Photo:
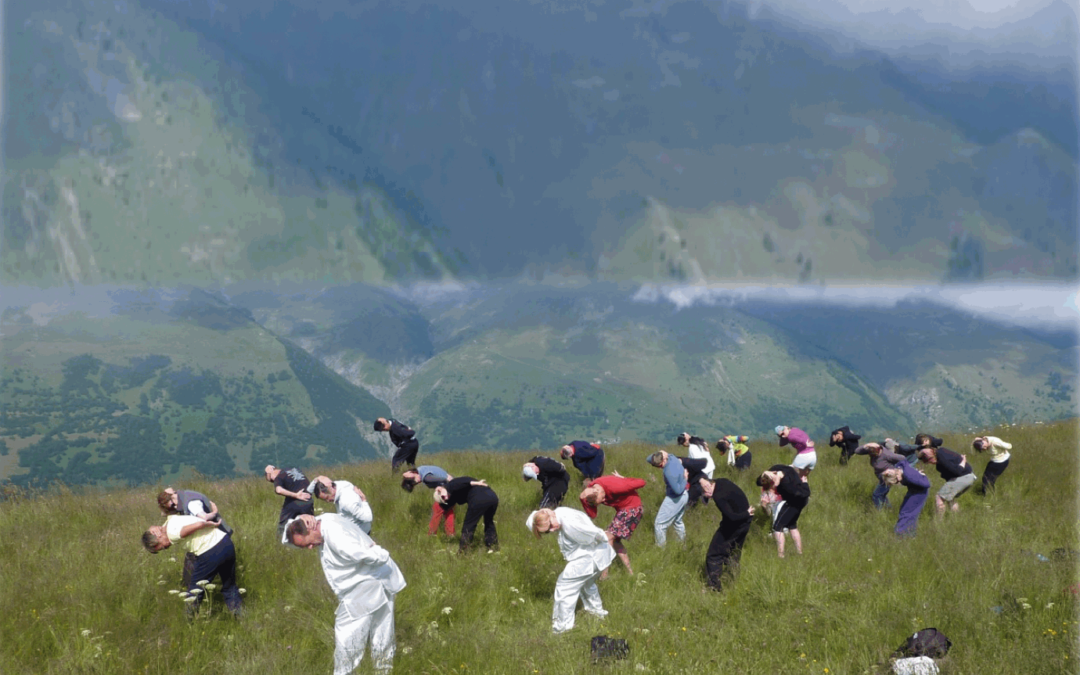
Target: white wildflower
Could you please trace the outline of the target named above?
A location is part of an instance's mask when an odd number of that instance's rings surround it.
[[[527,601],[522,597],[518,597],[520,598],[518,599],[521,604],[523,604]]]
[[[204,579],[197,582],[196,583],[197,586],[203,587],[210,583],[209,580]]]
[[[197,595],[203,593],[203,590],[200,588],[195,588],[197,589],[193,589],[189,592],[193,595]]]
[[[514,587],[510,587],[510,592],[515,595],[520,594],[520,590]]]
[[[444,607],[442,610],[442,614],[447,615],[449,615],[452,611],[452,607]]]
[[[193,603],[197,600],[197,596],[190,596],[184,599],[185,604],[186,603]]]
[[[402,653],[407,655],[411,653],[412,652],[412,648],[407,646],[402,648]]]
[[[180,593],[180,591],[175,589],[172,589],[167,592],[172,595],[176,595]]]
[[[1046,604],[1045,608],[1048,609],[1054,607],[1055,603],[1051,602],[1050,602]]]
[[[84,637],[90,637],[91,633],[93,632],[89,629],[83,629],[80,634]]]
[[[208,584],[203,588],[208,591],[212,591],[216,589],[218,585],[212,583]]]
[[[283,611],[288,612],[290,612],[292,608],[290,605],[287,605],[283,607]]]
[[[164,580],[159,580],[157,583],[157,585],[165,585],[168,583]]]
[[[239,588],[238,591],[241,595],[246,594],[247,591],[246,588]]]

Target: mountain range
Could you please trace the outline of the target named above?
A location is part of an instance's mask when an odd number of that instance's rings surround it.
[[[569,276],[608,282],[802,281],[1076,280],[1077,118],[1075,61],[1057,59],[1050,70],[997,55],[958,73],[919,56],[918,49],[886,53],[760,7],[730,2],[582,3],[515,1],[487,7],[433,0],[303,3],[44,0],[5,7],[4,171],[0,281],[8,285],[121,284],[220,286],[242,281],[388,284],[422,279],[471,281]],[[1054,53],[1076,54],[1076,30],[1048,34]],[[1066,19],[1076,12],[1061,2],[1047,9]]]
[[[965,431],[1003,423],[1051,421],[1075,416],[1078,336],[1075,326],[1048,331],[1007,325],[928,301],[853,307],[826,302],[748,299],[678,308],[651,299],[642,289],[615,284],[561,285],[510,283],[503,285],[334,286],[242,284],[209,292],[199,288],[152,290],[98,286],[7,307],[0,318],[0,476],[18,483],[150,482],[195,471],[215,477],[257,471],[265,464],[331,464],[389,456],[389,440],[370,429],[375,417],[394,415],[417,430],[422,452],[483,449],[550,452],[570,440],[670,442],[683,430],[711,439],[735,432],[769,444],[774,425],[799,426],[816,438],[825,459],[830,429],[847,424],[867,438],[909,438],[919,431]]]

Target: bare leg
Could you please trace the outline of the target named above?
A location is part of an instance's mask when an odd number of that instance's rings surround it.
[[[779,558],[784,558],[785,540],[784,532],[780,532],[774,532],[773,534],[776,541],[777,545],[778,554]]]
[[[944,514],[946,506],[944,500],[939,496],[935,496],[935,503],[937,511],[939,516]]]
[[[958,502],[954,501],[950,504],[951,511],[955,513],[959,511],[959,506]]]
[[[612,545],[621,561],[624,565],[631,576],[633,575],[629,557],[624,545],[622,543],[621,539],[612,537]]]
[[[798,529],[790,529],[790,534],[795,544],[797,553],[801,555],[803,551],[802,550],[801,536]]]

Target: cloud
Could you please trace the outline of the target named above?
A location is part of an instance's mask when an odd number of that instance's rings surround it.
[[[649,303],[667,302],[680,309],[701,305],[734,305],[754,301],[791,302],[810,302],[850,307],[890,308],[907,301],[928,301],[971,312],[981,317],[1002,323],[1047,329],[1080,328],[1080,308],[1077,303],[1078,287],[1061,284],[1000,284],[925,286],[824,286],[688,285],[684,286],[645,284],[633,296],[633,301]]]

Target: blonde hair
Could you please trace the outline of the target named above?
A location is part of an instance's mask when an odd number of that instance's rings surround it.
[[[554,512],[550,509],[539,509],[533,517],[533,523],[532,530],[535,537],[539,539],[543,533],[549,531],[550,526],[554,518]]]
[[[883,483],[887,485],[895,485],[901,483],[902,469],[896,468],[892,469],[887,469],[882,472],[881,478]]]
[[[583,491],[581,499],[590,506],[597,507],[602,502],[604,493],[605,492],[602,486],[597,485],[593,485]]]

